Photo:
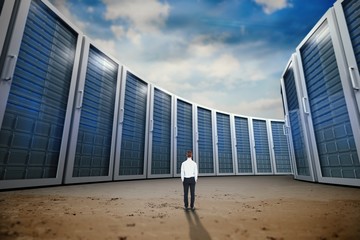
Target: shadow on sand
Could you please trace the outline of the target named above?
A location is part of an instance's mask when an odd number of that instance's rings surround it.
[[[190,234],[189,232],[190,238],[192,240],[211,240],[211,238],[209,234],[202,224],[199,217],[196,212],[197,211],[187,210],[186,209],[185,214],[189,224]]]

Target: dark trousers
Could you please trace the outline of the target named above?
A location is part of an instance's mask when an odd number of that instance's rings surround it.
[[[184,192],[184,204],[185,208],[188,208],[188,191],[190,187],[191,200],[190,207],[192,208],[194,207],[195,197],[195,183],[196,185],[195,178],[193,177],[191,178],[184,178],[183,184]]]

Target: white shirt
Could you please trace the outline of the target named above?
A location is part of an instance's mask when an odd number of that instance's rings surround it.
[[[181,168],[181,178],[183,182],[184,180],[184,178],[189,178],[194,177],[195,179],[195,181],[197,181],[198,175],[198,171],[196,162],[194,162],[191,158],[187,158],[187,160],[182,163]]]

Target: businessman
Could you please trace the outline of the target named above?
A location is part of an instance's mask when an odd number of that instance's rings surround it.
[[[198,177],[198,170],[197,165],[192,159],[192,151],[188,150],[186,154],[187,158],[187,160],[182,163],[181,168],[181,179],[183,183],[184,193],[184,204],[185,210],[188,210],[189,205],[188,200],[188,193],[190,187],[191,200],[190,205],[191,210],[195,210],[194,206],[195,200],[195,187]]]

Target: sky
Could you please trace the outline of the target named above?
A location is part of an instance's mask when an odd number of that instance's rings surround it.
[[[138,77],[184,99],[200,105],[227,113],[263,118],[284,119],[280,89],[280,78],[292,54],[302,40],[325,13],[334,4],[335,0],[135,0],[49,0],[55,7],[87,36],[103,51],[116,59]]]

